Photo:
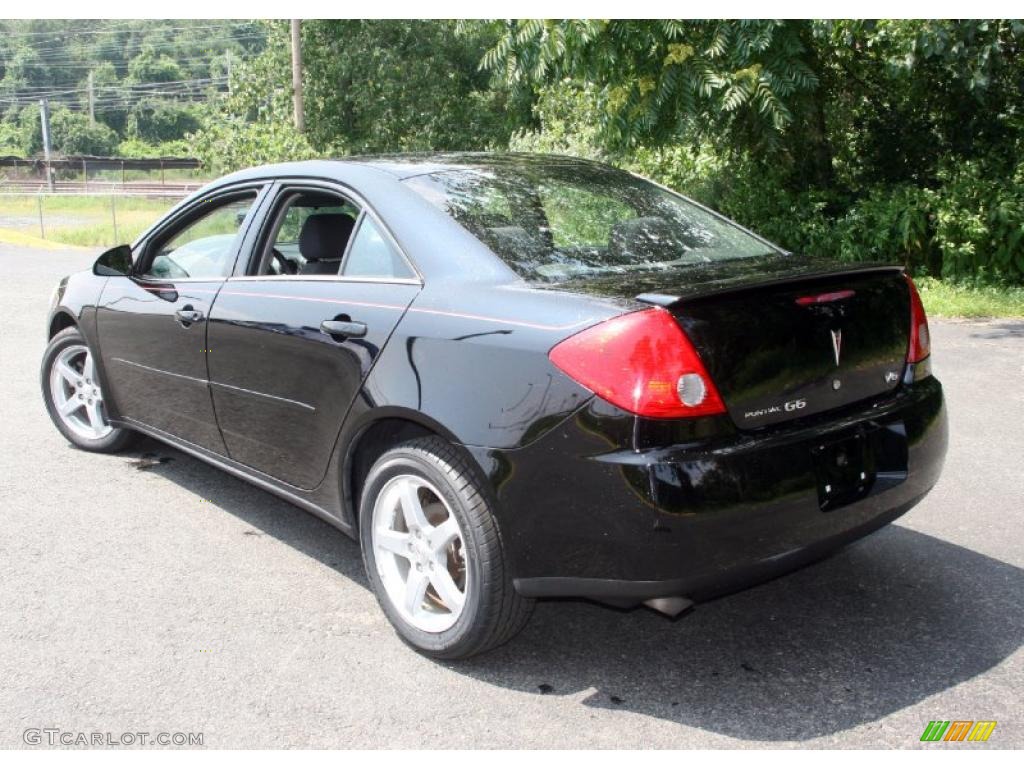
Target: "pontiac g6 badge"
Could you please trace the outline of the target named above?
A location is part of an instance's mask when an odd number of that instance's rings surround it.
[[[831,331],[832,344],[836,366],[838,367],[840,363],[840,358],[842,337],[842,333],[840,329],[835,329]]]

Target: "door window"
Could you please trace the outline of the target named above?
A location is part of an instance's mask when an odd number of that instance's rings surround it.
[[[253,191],[239,196],[235,196],[204,212],[201,216],[157,243],[154,257],[143,275],[161,279],[203,278],[210,279],[225,277],[231,272],[237,248],[237,241],[242,225],[255,201],[257,192]]]
[[[411,278],[416,277],[403,258],[383,234],[371,217],[364,216],[355,237],[344,265],[343,275],[357,277],[400,278]]]
[[[301,275],[337,275],[359,212],[357,207],[345,199],[332,193],[315,191],[303,191],[289,194],[279,206],[270,234],[266,239],[256,274],[278,276]]]

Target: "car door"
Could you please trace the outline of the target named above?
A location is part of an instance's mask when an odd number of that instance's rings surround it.
[[[117,414],[124,420],[144,425],[221,454],[227,453],[213,411],[207,375],[207,318],[217,293],[234,267],[241,239],[256,210],[262,189],[259,185],[230,188],[198,201],[177,213],[136,246],[132,276],[108,279],[98,305],[97,319],[100,350]]]
[[[231,276],[219,294],[209,320],[209,372],[216,413],[230,458],[303,490],[317,487],[324,477],[344,417],[378,355],[422,284],[381,221],[369,210],[339,188],[283,184],[258,236],[254,237],[246,274]]]

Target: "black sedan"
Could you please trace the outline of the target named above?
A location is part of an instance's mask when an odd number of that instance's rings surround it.
[[[280,164],[230,174],[183,201],[135,242],[104,253],[92,271],[63,279],[54,294],[40,384],[53,423],[74,445],[88,450],[119,451],[140,433],[156,438],[310,510],[360,541],[369,579],[386,614],[404,641],[432,656],[459,659],[504,643],[525,624],[535,598],[574,595],[628,608],[643,603],[669,614],[807,563],[890,522],[920,501],[938,479],[948,440],[942,388],[930,371],[928,326],[919,296],[901,267],[874,263],[838,264],[790,254],[685,197],[621,170],[570,158],[515,155],[429,155]]]

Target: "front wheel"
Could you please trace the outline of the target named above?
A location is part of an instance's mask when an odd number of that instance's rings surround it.
[[[47,410],[55,425],[74,445],[83,449],[100,452],[114,452],[126,447],[137,435],[129,430],[111,425],[108,420],[103,389],[98,378],[92,353],[86,341],[77,328],[69,327],[54,336],[47,347],[41,366],[41,386]]]
[[[372,467],[366,481],[360,507],[360,536],[367,575],[383,610],[403,640],[424,654],[443,659],[462,659],[496,647],[511,639],[527,622],[534,602],[515,593],[496,523],[472,469],[454,447],[437,437],[416,439],[386,452]]]

